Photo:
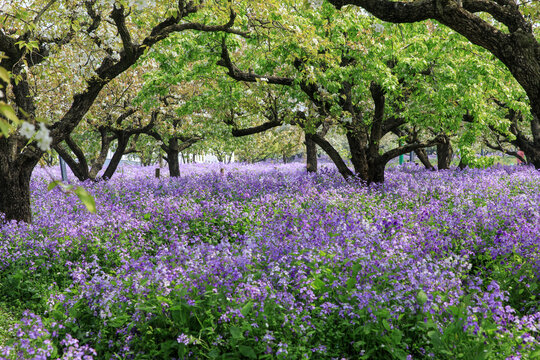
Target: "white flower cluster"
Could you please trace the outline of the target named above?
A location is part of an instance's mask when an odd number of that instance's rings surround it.
[[[44,123],[40,123],[40,127],[37,132],[34,125],[24,121],[19,130],[19,133],[23,136],[28,139],[34,138],[37,143],[39,148],[44,151],[50,150],[50,146],[52,142],[52,139],[50,135],[49,128],[48,130]]]
[[[115,61],[119,61],[121,57],[119,53],[115,51],[114,51],[112,55],[111,54],[111,58]]]
[[[297,103],[292,109],[293,112],[299,112],[297,111],[303,112],[307,112],[308,109],[305,104],[301,103]]]
[[[324,0],[311,0],[311,4],[312,8],[317,9],[322,7],[323,1]]]
[[[285,123],[283,124],[279,127],[277,129],[279,132],[286,131],[290,130],[292,127],[292,125]]]
[[[380,23],[374,23],[372,26],[373,30],[378,33],[382,33],[385,29],[384,25]]]

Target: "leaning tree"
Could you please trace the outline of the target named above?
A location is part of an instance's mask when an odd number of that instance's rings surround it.
[[[0,77],[0,101],[11,105],[26,124],[40,124],[40,137],[50,137],[50,145],[54,146],[65,140],[89,110],[105,85],[134,65],[142,55],[154,45],[171,34],[191,30],[207,32],[234,32],[235,15],[228,4],[210,1],[178,1],[171,6],[170,2],[160,1],[149,2],[128,0],[108,1],[39,0],[32,2],[22,2],[13,0],[0,7],[1,26],[0,33],[0,67],[7,69],[12,77],[8,84],[4,75]],[[32,171],[47,148],[33,138],[29,142],[26,137],[32,134],[28,126],[9,135],[0,137],[0,211],[8,219],[31,221],[30,192],[30,179]],[[69,105],[64,109],[60,109],[50,117],[45,117],[44,107],[54,108],[55,104],[41,101],[42,94],[52,91],[48,80],[62,77],[67,92],[59,95],[69,97]],[[214,19],[219,25],[208,24],[208,18]]]
[[[538,30],[540,19],[540,7],[537,1],[505,0],[425,0],[403,1],[381,0],[327,0],[339,9],[347,5],[358,5],[382,20],[395,23],[410,23],[433,19],[461,34],[474,44],[485,48],[504,63],[518,83],[522,86],[528,97],[532,118],[530,124],[530,136],[515,128],[515,145],[524,151],[528,159],[536,168],[540,168],[540,44],[538,38]]]

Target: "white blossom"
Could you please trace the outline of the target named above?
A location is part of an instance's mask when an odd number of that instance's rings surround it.
[[[311,3],[312,7],[316,9],[321,7],[323,3],[323,0],[311,0]]]
[[[26,138],[29,139],[35,134],[35,126],[32,124],[27,122],[23,122],[23,123],[20,129],[19,128],[19,133]]]
[[[43,123],[40,123],[40,128],[38,132],[37,132],[35,136],[35,140],[37,141],[38,145],[39,148],[44,151],[50,150],[50,146],[52,142],[52,139],[50,135],[49,130]]]
[[[374,23],[372,26],[373,30],[378,33],[382,33],[385,29],[384,25],[380,23]]]
[[[134,5],[136,9],[140,11],[142,10],[149,5],[146,0],[135,0],[133,5]]]
[[[260,80],[266,82],[270,81],[267,79],[269,78],[262,77],[261,76]]]
[[[295,107],[291,110],[294,112],[300,111],[301,112],[306,112],[308,110],[304,103],[299,103],[295,105]]]

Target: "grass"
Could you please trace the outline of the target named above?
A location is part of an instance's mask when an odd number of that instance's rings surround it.
[[[0,303],[0,347],[6,344],[8,340],[12,337],[10,330],[11,326],[16,322],[17,316],[6,307],[5,304]]]

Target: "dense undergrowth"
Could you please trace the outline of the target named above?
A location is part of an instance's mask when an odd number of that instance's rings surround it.
[[[0,229],[0,304],[21,320],[16,321],[0,312],[1,323],[12,324],[0,352],[0,358],[133,359],[540,359],[540,173],[528,167],[500,167],[483,170],[427,172],[413,166],[390,169],[385,185],[367,187],[353,181],[346,182],[330,169],[309,176],[293,165],[279,168],[247,167],[205,168],[193,168],[177,179],[152,179],[152,169],[128,168],[110,181],[83,185],[96,197],[98,215],[87,213],[77,199],[56,189],[47,193],[48,176],[38,170],[32,181],[34,225],[8,223]]]

